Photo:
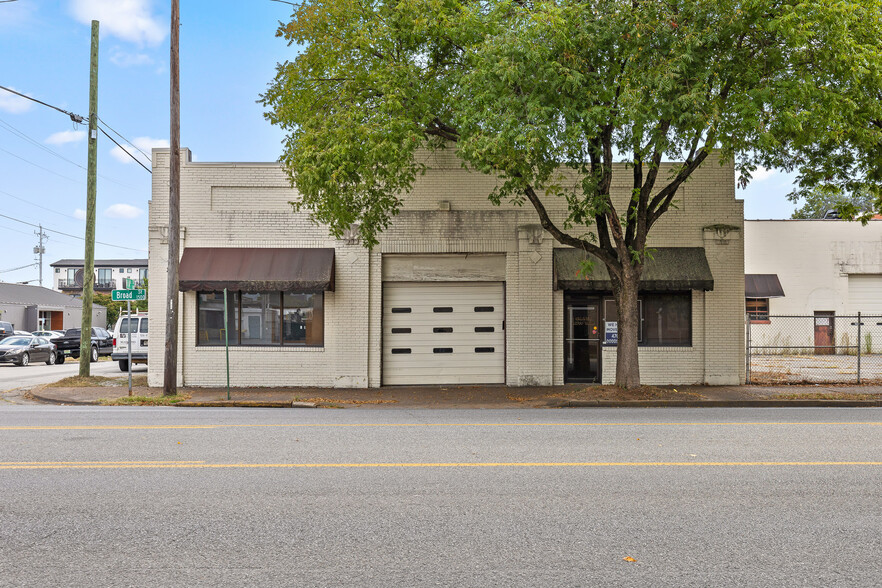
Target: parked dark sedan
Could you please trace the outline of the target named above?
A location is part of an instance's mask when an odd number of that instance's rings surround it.
[[[0,341],[0,363],[13,363],[20,366],[26,366],[32,361],[44,361],[49,366],[56,362],[56,346],[46,338],[29,336],[12,336]]]

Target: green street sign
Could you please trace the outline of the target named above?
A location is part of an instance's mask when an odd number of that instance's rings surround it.
[[[111,295],[113,301],[137,301],[146,300],[146,290],[142,289],[132,289],[128,290],[112,290]]]

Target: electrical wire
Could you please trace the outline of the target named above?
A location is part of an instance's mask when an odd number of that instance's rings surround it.
[[[125,153],[136,162],[149,173],[153,174],[152,171],[148,168],[139,160],[121,145],[112,137],[100,126],[98,128],[101,132],[121,149]]]
[[[85,241],[85,238],[80,236],[67,233],[43,226],[42,229],[51,232],[80,240]],[[116,248],[143,252],[148,251],[144,249],[127,247],[98,241],[94,243]],[[6,218],[30,226],[40,228],[40,225],[35,224],[13,217],[4,214],[0,214],[0,217]]]
[[[58,176],[64,179],[75,182],[79,182],[82,181],[64,175],[53,171],[47,168],[26,159],[7,150],[0,147],[0,151],[2,151],[18,159],[45,171]]]
[[[1,194],[30,205],[61,216],[75,220],[83,220],[71,215],[69,215],[35,203],[30,201],[13,195],[3,190],[0,190],[0,194]]]
[[[69,116],[73,122],[82,124],[88,122],[88,118],[70,112],[52,105],[33,98],[4,86],[0,85],[0,89],[5,90],[26,99],[33,101],[63,113]],[[98,128],[112,141],[134,160],[140,164],[149,173],[153,173],[145,166],[98,125],[98,121],[104,122],[96,115],[97,120],[96,123],[96,128]],[[125,141],[134,146],[131,142],[116,131],[111,128],[111,130],[118,135]],[[144,154],[149,161],[150,158]]]
[[[36,266],[39,265],[39,262],[33,262],[33,263],[15,268],[4,270],[0,270],[0,273],[6,273],[23,269]]]
[[[4,86],[0,85],[0,89],[10,92],[28,100],[35,102],[53,109],[69,116],[73,122],[80,123],[88,122],[86,118],[47,103],[41,101],[16,91]]]
[[[151,157],[141,150],[137,145],[130,141],[126,138],[104,121],[101,117],[96,115],[99,121],[109,129],[120,138],[140,152],[146,159],[152,163]]]
[[[87,168],[65,157],[31,137],[2,119],[0,119],[0,127],[39,148],[87,172]],[[133,186],[127,184],[99,173],[96,176],[113,183],[131,190],[136,190]]]

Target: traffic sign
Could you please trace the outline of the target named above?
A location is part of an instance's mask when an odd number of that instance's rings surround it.
[[[147,291],[144,289],[132,289],[128,290],[112,290],[111,297],[112,295],[112,301],[137,301],[146,300],[146,295]]]

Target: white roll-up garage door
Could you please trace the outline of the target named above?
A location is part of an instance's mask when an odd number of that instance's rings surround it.
[[[464,384],[505,383],[504,319],[504,284],[497,282],[451,282],[395,283],[384,283],[383,300],[383,385]]]
[[[849,314],[860,312],[864,314],[882,315],[882,275],[860,275],[852,274],[848,276],[848,296]]]

